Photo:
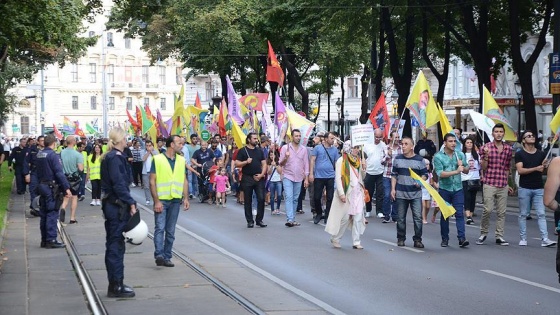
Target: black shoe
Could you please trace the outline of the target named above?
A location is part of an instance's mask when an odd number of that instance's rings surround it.
[[[60,209],[59,220],[59,221],[63,223],[65,220],[65,209]]]
[[[257,222],[256,225],[262,228],[268,227],[267,226],[267,224],[265,224],[262,222]]]
[[[464,239],[463,240],[459,240],[459,246],[462,248],[466,247],[470,244],[468,240]]]
[[[64,248],[65,246],[65,244],[61,243],[56,240],[51,240],[53,241],[47,241],[45,244],[45,248],[53,249],[54,248]]]
[[[109,283],[107,295],[108,297],[123,298],[131,298],[135,296],[135,293],[132,288],[124,284],[122,280],[118,281],[113,281]]]
[[[254,227],[254,223],[253,222],[249,222],[248,224],[247,222],[247,228],[253,228]]]
[[[42,248],[46,248],[46,242],[45,241],[41,241],[40,246]]]
[[[444,239],[441,241],[441,247],[448,247],[448,240]]]
[[[414,241],[414,247],[417,248],[424,248],[424,246],[422,242],[420,241]]]
[[[504,239],[500,237],[496,239],[496,244],[498,245],[505,246],[509,246],[509,243]]]
[[[165,261],[163,258],[164,257],[156,257],[155,262],[157,266],[163,266]]]
[[[474,220],[473,219],[469,217],[468,219],[467,217],[466,223],[467,225],[471,225],[474,224]]]
[[[173,264],[170,260],[166,260],[163,262],[163,266],[168,267],[173,267],[175,266],[174,263]]]
[[[385,223],[389,223],[393,222],[389,219],[386,219],[382,220],[382,223],[387,224]]]
[[[316,215],[314,219],[314,224],[318,224],[323,218],[323,216],[321,215]]]
[[[405,246],[405,244],[404,240],[398,240],[397,245],[397,246],[401,247]]]
[[[85,196],[80,196],[78,199],[78,201],[82,201],[85,200]]]
[[[41,216],[40,215],[39,211],[32,209],[31,208],[30,213],[31,215],[37,217]]]

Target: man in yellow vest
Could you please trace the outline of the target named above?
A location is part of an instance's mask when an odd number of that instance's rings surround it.
[[[186,163],[185,158],[178,154],[182,148],[182,141],[180,137],[176,135],[171,135],[166,141],[166,152],[153,156],[153,160],[150,172],[150,188],[154,204],[155,225],[154,232],[154,244],[155,250],[154,254],[156,266],[175,267],[171,260],[175,229],[182,198],[183,208],[185,211],[189,209],[188,186],[188,182],[185,171]]]

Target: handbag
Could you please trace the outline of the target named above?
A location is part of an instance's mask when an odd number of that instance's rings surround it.
[[[473,180],[468,180],[467,183],[468,190],[471,191],[479,190],[481,186],[481,182],[480,179],[475,179]]]

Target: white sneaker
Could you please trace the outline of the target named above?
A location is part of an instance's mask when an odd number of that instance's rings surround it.
[[[222,203],[222,207],[225,208],[226,208],[226,203]]]
[[[146,200],[146,204],[145,202],[146,205],[150,205],[151,201],[150,203],[150,200]]]
[[[384,214],[382,213],[378,213],[377,216],[377,218],[384,218]]]
[[[370,212],[366,212],[365,217],[367,218],[371,217],[371,213]]]
[[[96,205],[96,201],[94,200],[92,200],[90,204],[90,206],[95,206]]]
[[[525,240],[520,240],[519,242],[519,246],[527,246],[527,241]]]
[[[96,203],[97,206],[101,206],[101,201],[99,200],[97,200]]]
[[[131,183],[131,187],[133,187],[133,188],[137,186],[133,183]]]
[[[549,240],[551,239],[545,238],[547,239],[543,239],[541,245],[543,247],[550,247],[556,245],[556,242]]]

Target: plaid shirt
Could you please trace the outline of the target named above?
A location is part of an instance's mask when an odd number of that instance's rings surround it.
[[[383,177],[387,178],[391,178],[392,176],[392,171],[394,158],[398,155],[402,154],[402,149],[400,145],[399,145],[397,149],[394,149],[389,146],[391,145],[388,145],[384,153],[385,160],[381,163],[385,166],[384,167]],[[391,158],[388,154],[388,150],[392,150],[392,156]]]
[[[503,142],[503,151],[500,153],[494,142],[490,142],[481,147],[479,151],[480,152],[481,160],[488,158],[487,164],[487,168],[484,172],[483,183],[495,187],[506,187],[508,184],[508,180],[512,156],[513,156],[513,150],[511,146]],[[489,149],[486,157],[484,149],[486,147]]]

